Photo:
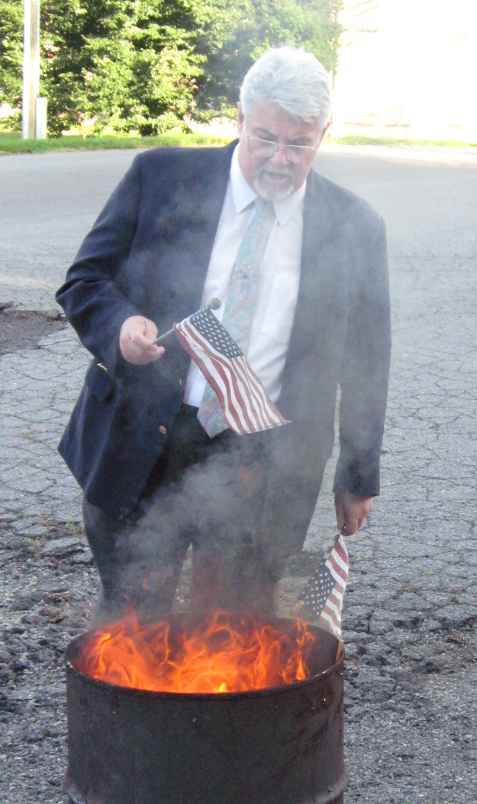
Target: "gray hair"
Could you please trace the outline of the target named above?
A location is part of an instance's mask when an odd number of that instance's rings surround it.
[[[328,73],[320,62],[312,54],[300,49],[289,47],[282,47],[269,50],[258,59],[245,75],[240,92],[240,101],[243,114],[247,117],[256,101],[270,101],[277,104],[290,114],[307,122],[319,121],[320,129],[324,127],[328,119],[331,103]]]

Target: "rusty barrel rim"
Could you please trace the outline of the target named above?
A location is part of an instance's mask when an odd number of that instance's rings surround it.
[[[344,656],[343,643],[323,628],[306,623],[313,632],[335,642],[336,646],[336,658],[333,663],[302,681],[254,690],[217,693],[205,693],[195,692],[191,693],[149,690],[121,685],[95,678],[80,670],[74,663],[75,658],[74,654],[79,653],[82,645],[86,642],[97,629],[88,631],[72,640],[66,648],[66,663],[67,671],[81,678],[84,682],[100,688],[135,697],[163,698],[170,700],[211,700],[215,701],[222,700],[262,697],[274,694],[285,694],[288,690],[303,689],[310,685],[315,685],[318,680],[324,679],[333,674],[343,672]],[[273,622],[293,622],[284,618],[273,618]]]

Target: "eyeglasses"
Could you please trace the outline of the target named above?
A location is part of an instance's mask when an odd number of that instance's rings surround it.
[[[299,162],[304,156],[308,156],[315,152],[318,144],[312,145],[298,145],[282,143],[276,140],[270,140],[254,135],[247,134],[247,138],[249,145],[258,153],[259,151],[264,158],[273,158],[279,149],[282,148],[287,158],[291,162]]]

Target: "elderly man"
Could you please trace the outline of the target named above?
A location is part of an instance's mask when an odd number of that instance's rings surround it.
[[[272,611],[274,588],[288,556],[302,547],[333,443],[336,398],[340,388],[340,451],[334,487],[338,528],[350,535],[361,527],[379,490],[379,460],[386,400],[390,341],[384,222],[366,203],[311,170],[328,123],[329,93],[326,71],[312,55],[286,47],[267,52],[250,68],[240,91],[239,140],[224,148],[152,150],[138,155],[86,238],[56,297],[93,358],[84,386],[59,450],[84,490],[84,525],[103,583],[103,613],[134,604],[161,614],[171,609],[186,549],[193,544],[193,600],[195,606],[256,606]],[[203,376],[176,345],[157,346],[155,337],[217,296],[224,325],[236,337],[271,398],[290,424],[250,436],[237,436],[222,425],[209,429],[207,414],[216,401]],[[236,305],[236,282],[243,268],[243,249],[251,253],[252,291]],[[235,307],[246,320],[237,325]]]

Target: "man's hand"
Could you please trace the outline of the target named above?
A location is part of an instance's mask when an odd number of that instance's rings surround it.
[[[337,524],[339,532],[345,535],[352,535],[362,527],[365,522],[368,515],[372,509],[373,501],[372,497],[353,496],[350,492],[342,490],[335,493],[335,504]]]
[[[145,365],[159,359],[164,355],[165,351],[164,347],[155,345],[153,341],[157,337],[158,331],[154,322],[142,316],[131,316],[125,320],[121,328],[119,338],[119,346],[122,357],[128,362],[137,365]]]

